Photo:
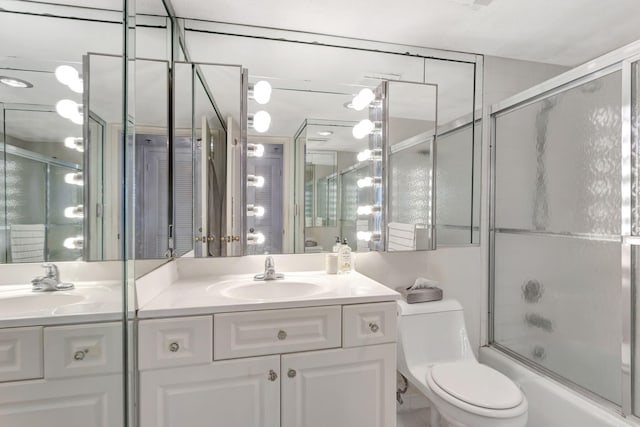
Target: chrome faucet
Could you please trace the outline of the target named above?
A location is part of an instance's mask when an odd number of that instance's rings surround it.
[[[58,267],[54,264],[50,263],[41,264],[45,271],[45,275],[36,277],[37,278],[32,279],[32,290],[35,292],[45,292],[74,289],[74,285],[71,283],[64,283],[60,281],[60,276]]]
[[[280,273],[276,273],[275,267],[275,263],[272,256],[267,256],[265,260],[265,269],[264,273],[255,275],[253,280],[262,280],[267,281],[272,280],[283,279],[285,274]]]

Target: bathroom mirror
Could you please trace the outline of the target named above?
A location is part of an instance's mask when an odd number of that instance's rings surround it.
[[[118,190],[120,179],[117,154],[110,150],[122,121],[122,41],[121,13],[51,5],[36,9],[22,2],[7,2],[2,18],[1,37],[5,40],[20,40],[20,43],[4,43],[1,49],[0,71],[5,83],[0,85],[0,100],[2,104],[3,172],[6,178],[0,196],[0,203],[6,208],[0,240],[0,261],[12,263],[119,259],[122,255],[120,248]],[[48,33],[57,33],[55,46],[44,42],[42,36]],[[65,32],[57,31],[64,22]],[[55,18],[70,15],[73,19]]]
[[[248,93],[246,114],[250,117],[260,111],[266,111],[271,119],[269,129],[261,133],[249,124],[247,128],[248,155],[252,156],[253,144],[259,144],[270,159],[254,166],[254,157],[247,157],[247,175],[256,176],[255,168],[283,174],[282,179],[273,180],[275,187],[258,189],[246,186],[246,232],[254,237],[245,246],[244,253],[299,253],[331,249],[336,235],[345,235],[354,250],[372,250],[384,245],[387,228],[376,231],[375,226],[382,226],[381,220],[373,219],[369,225],[356,212],[355,219],[341,221],[342,210],[346,216],[352,207],[340,201],[341,188],[353,179],[355,188],[359,179],[371,177],[357,161],[336,170],[336,225],[326,216],[318,215],[318,208],[324,201],[316,199],[320,192],[314,191],[314,209],[306,209],[304,203],[304,185],[297,180],[305,166],[305,157],[298,153],[299,141],[313,139],[315,144],[321,144],[322,135],[300,132],[304,124],[319,120],[353,125],[369,116],[370,108],[359,112],[347,107],[363,87],[375,90],[384,81],[401,81],[436,85],[438,89],[437,123],[448,123],[473,114],[480,102],[481,92],[476,71],[481,58],[474,55],[456,54],[330,37],[191,20],[184,20],[184,43],[191,61],[236,64],[248,70]],[[272,88],[268,104],[259,104],[252,95],[252,86],[263,80],[269,82]],[[437,179],[431,196],[436,200],[432,217],[436,228],[439,216],[446,220],[447,210],[437,212]],[[430,247],[452,244],[475,244],[471,238],[449,242],[438,239],[439,232]],[[472,200],[458,208],[465,209],[469,223],[479,215],[471,210],[479,208]],[[373,237],[375,242],[357,241],[358,231],[362,231],[361,236]],[[264,218],[253,215],[256,206],[265,208]],[[387,207],[382,189],[379,196],[372,192],[373,203],[378,198]],[[474,162],[467,165],[478,182],[479,168],[471,169]],[[432,174],[430,159],[426,157],[425,170]],[[350,152],[356,155],[369,146],[365,145]],[[325,184],[316,182],[312,188],[321,190]],[[444,193],[458,192],[457,188],[443,189]],[[471,178],[463,184],[470,186],[476,185]],[[325,150],[316,146],[308,149],[315,152]],[[221,88],[219,84],[210,81],[209,86]],[[402,191],[397,191],[398,200],[404,197]],[[452,163],[443,160],[442,168]],[[388,168],[383,171],[386,178],[390,172]],[[433,125],[424,131],[434,131]],[[473,147],[471,139],[467,146]],[[428,121],[436,122],[432,116]]]
[[[174,120],[175,126],[172,144],[173,160],[171,173],[173,185],[173,252],[175,256],[217,256],[240,255],[242,251],[242,217],[241,156],[243,128],[241,124],[241,100],[243,96],[243,71],[239,66],[229,65],[177,62],[174,66]]]
[[[437,126],[438,96],[438,86],[434,84],[425,84],[410,82],[390,81],[386,83],[387,127],[388,143],[387,147],[388,165],[388,216],[386,248],[388,252],[426,250],[435,249],[433,200],[434,188],[437,184],[434,179],[434,154],[436,145],[435,130]]]

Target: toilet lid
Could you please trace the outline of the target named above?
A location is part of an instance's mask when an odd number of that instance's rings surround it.
[[[508,409],[516,407],[522,403],[522,394],[520,390],[509,378],[497,371],[479,363],[459,362],[455,363],[446,363],[434,365],[431,371],[431,377],[438,386],[447,393],[460,400],[472,405],[489,409]]]

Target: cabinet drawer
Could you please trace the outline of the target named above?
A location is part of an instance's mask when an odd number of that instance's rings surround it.
[[[24,328],[12,328],[0,330],[0,382],[30,379],[42,378],[43,374],[42,357],[43,353],[42,332],[42,327],[26,327]]]
[[[343,347],[352,347],[395,342],[397,337],[396,322],[396,302],[390,302],[366,304],[348,305],[343,307]]]
[[[146,320],[140,321],[138,326],[139,358],[139,369],[143,370],[175,366],[180,366],[209,363],[213,360],[212,353],[212,316],[204,316],[200,317],[176,318]]]
[[[70,377],[84,375],[99,375],[122,372],[122,363],[123,355],[122,350],[123,332],[121,323],[105,323],[103,324],[94,324],[52,327],[45,327],[44,332],[44,343],[47,353],[44,363],[45,377],[49,378]]]
[[[341,306],[329,306],[309,308],[273,310],[219,314],[214,315],[214,360],[222,359],[320,349],[341,347]]]

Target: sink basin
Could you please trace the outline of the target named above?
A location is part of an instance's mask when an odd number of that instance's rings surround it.
[[[240,280],[236,281],[229,281],[216,284],[209,287],[206,291],[218,293],[228,298],[232,298],[246,300],[279,300],[305,297],[321,293],[325,291],[324,287],[317,284],[301,281],[285,280],[263,281]]]
[[[0,294],[0,316],[4,317],[25,314],[29,314],[46,310],[53,310],[61,306],[77,303],[86,299],[82,296],[78,295],[55,293],[41,293],[15,294],[13,293],[9,295],[4,295]]]

